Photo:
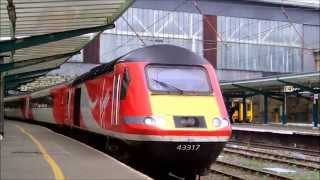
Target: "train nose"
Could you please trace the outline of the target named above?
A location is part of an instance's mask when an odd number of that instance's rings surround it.
[[[151,107],[153,115],[159,116],[165,119],[166,125],[166,129],[171,130],[179,130],[195,128],[193,129],[203,130],[205,129],[210,130],[214,130],[218,128],[213,125],[213,118],[217,117],[221,117],[220,108],[215,97],[216,96],[194,96],[172,95],[151,95],[150,98],[151,103]],[[221,125],[223,123],[226,124],[221,121]]]

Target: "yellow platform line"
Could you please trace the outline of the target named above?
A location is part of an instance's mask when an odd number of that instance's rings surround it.
[[[65,180],[64,174],[63,173],[60,168],[56,162],[49,154],[42,144],[33,136],[23,128],[17,125],[16,126],[19,130],[30,138],[40,151],[43,157],[47,162],[50,166],[54,174],[56,180]]]

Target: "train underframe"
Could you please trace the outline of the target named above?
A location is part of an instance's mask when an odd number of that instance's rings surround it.
[[[180,177],[185,177],[185,179],[194,179],[198,175],[207,175],[211,165],[217,158],[225,146],[225,142],[177,142],[143,141],[145,142],[137,141],[124,141],[111,138],[107,142],[106,148],[118,157],[119,160],[133,163],[136,166],[143,166],[143,170],[149,172],[153,175],[160,177],[162,175],[166,176],[169,172]]]

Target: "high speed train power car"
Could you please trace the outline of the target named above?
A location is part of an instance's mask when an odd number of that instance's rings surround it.
[[[149,163],[178,174],[184,174],[188,177],[193,177],[197,174],[203,174],[216,159],[231,135],[231,127],[227,115],[217,78],[214,69],[207,60],[186,49],[171,45],[154,45],[135,50],[109,63],[98,66],[70,82],[22,96],[9,97],[5,99],[5,116],[13,118],[17,118],[30,121],[38,121],[75,128],[107,136],[106,147],[115,150],[130,152],[130,155],[144,159]]]

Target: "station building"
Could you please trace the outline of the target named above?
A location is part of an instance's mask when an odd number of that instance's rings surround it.
[[[273,21],[233,17],[219,16],[204,16],[200,14],[175,11],[170,11],[134,8],[130,8],[115,22],[116,28],[106,31],[77,55],[71,58],[68,63],[64,64],[61,69],[50,72],[49,75],[72,76],[77,76],[80,72],[87,71],[98,64],[108,62],[134,49],[148,45],[157,44],[173,44],[187,48],[208,59],[217,70],[218,77],[221,82],[239,81],[246,79],[253,79],[285,74],[312,72],[319,71],[320,67],[319,54],[320,27],[306,24],[297,24],[290,22]],[[303,97],[291,96],[287,98],[287,122],[291,123],[303,123],[310,124],[312,120],[312,95],[297,95]],[[252,98],[253,108],[253,116],[254,122],[259,123],[263,122],[263,96],[256,95]],[[276,100],[270,99],[268,111],[270,122],[280,122],[281,117],[282,103]]]

